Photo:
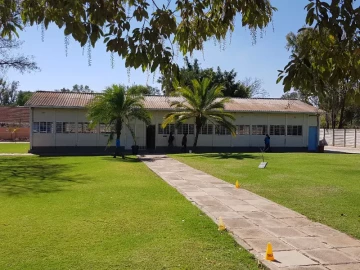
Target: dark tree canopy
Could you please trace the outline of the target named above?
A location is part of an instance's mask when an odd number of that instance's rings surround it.
[[[248,27],[254,35],[257,30],[264,30],[271,21],[274,10],[269,0],[246,0],[217,1],[209,0],[195,1],[179,0],[160,3],[152,0],[119,0],[111,1],[97,0],[63,1],[44,0],[40,1],[32,0],[3,0],[4,4],[0,6],[0,35],[8,37],[19,32],[25,24],[42,24],[46,29],[51,22],[64,29],[65,36],[70,35],[84,47],[88,42],[93,46],[100,40],[105,42],[107,51],[113,52],[124,58],[126,67],[130,67],[146,69],[153,71],[159,67],[163,74],[176,70],[177,66],[173,61],[175,51],[173,44],[177,45],[180,52],[184,54],[203,49],[203,43],[212,38],[225,39],[227,33],[234,30],[234,21],[237,15],[241,15],[242,25]]]
[[[93,93],[94,91],[90,89],[91,88],[87,85],[83,85],[81,85],[77,84],[73,85],[72,89],[64,88],[54,90],[57,92],[67,92],[84,93]]]
[[[157,88],[146,85],[133,85],[129,87],[127,87],[126,93],[132,95],[160,95],[161,93],[159,89]]]
[[[237,74],[233,68],[231,71],[222,71],[219,66],[216,71],[211,68],[202,69],[197,58],[191,63],[187,57],[185,57],[185,64],[179,71],[177,78],[170,76],[162,75],[158,81],[162,85],[162,90],[167,96],[175,92],[174,86],[174,82],[179,81],[181,85],[191,87],[193,79],[200,81],[206,78],[210,78],[210,87],[217,85],[223,85],[223,95],[229,97],[249,98],[252,97],[263,97],[268,95],[266,91],[262,87],[261,80],[257,79],[246,78],[242,81],[237,80]]]

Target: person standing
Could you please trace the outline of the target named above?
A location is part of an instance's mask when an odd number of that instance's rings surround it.
[[[265,144],[265,147],[264,151],[269,151],[270,149],[270,137],[267,133],[264,140]]]
[[[182,140],[182,149],[184,153],[186,153],[187,141],[187,134],[184,134]]]
[[[173,147],[174,137],[172,132],[170,132],[168,140],[168,146],[171,150]]]

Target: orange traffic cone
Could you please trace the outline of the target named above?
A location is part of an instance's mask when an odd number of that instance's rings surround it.
[[[237,180],[235,184],[235,186],[237,189],[241,187],[240,186],[238,180]]]
[[[266,260],[273,261],[275,260],[274,257],[272,249],[272,246],[270,242],[267,245],[267,247],[265,257]]]
[[[222,217],[219,217],[219,221],[218,230],[221,231],[225,231],[226,229],[226,227],[222,219]]]

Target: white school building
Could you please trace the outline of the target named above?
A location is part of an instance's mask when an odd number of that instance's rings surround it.
[[[233,98],[230,103],[226,104],[226,111],[231,112],[235,116],[236,136],[232,136],[225,128],[209,123],[200,130],[198,142],[198,151],[210,152],[221,151],[257,151],[264,146],[264,136],[269,133],[271,140],[271,148],[275,151],[316,151],[319,138],[319,124],[318,119],[319,109],[297,100],[267,99],[247,99]],[[101,124],[93,129],[88,128],[90,121],[87,117],[86,105],[94,99],[97,94],[83,93],[70,93],[37,91],[25,105],[30,108],[30,151],[36,153],[65,153],[76,152],[99,153],[104,151],[109,137],[109,133],[105,125]],[[181,146],[181,139],[184,133],[188,133],[188,145],[191,149],[195,135],[195,126],[193,121],[177,126],[172,124],[165,128],[160,127],[166,113],[174,109],[170,107],[170,102],[180,97],[152,96],[144,96],[144,104],[152,116],[152,122],[149,127],[142,122],[134,120],[132,125],[136,138],[136,143],[141,150],[158,151],[166,151],[169,133],[173,132],[175,137],[174,144],[175,148]],[[120,139],[121,146],[128,150],[135,143],[131,134],[124,126]]]

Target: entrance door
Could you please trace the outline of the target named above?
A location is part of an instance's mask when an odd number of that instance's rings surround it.
[[[148,125],[146,129],[146,145],[147,149],[155,149],[155,125]]]
[[[308,142],[308,150],[311,151],[315,151],[317,150],[318,142],[318,128],[315,126],[311,126],[309,127]]]

